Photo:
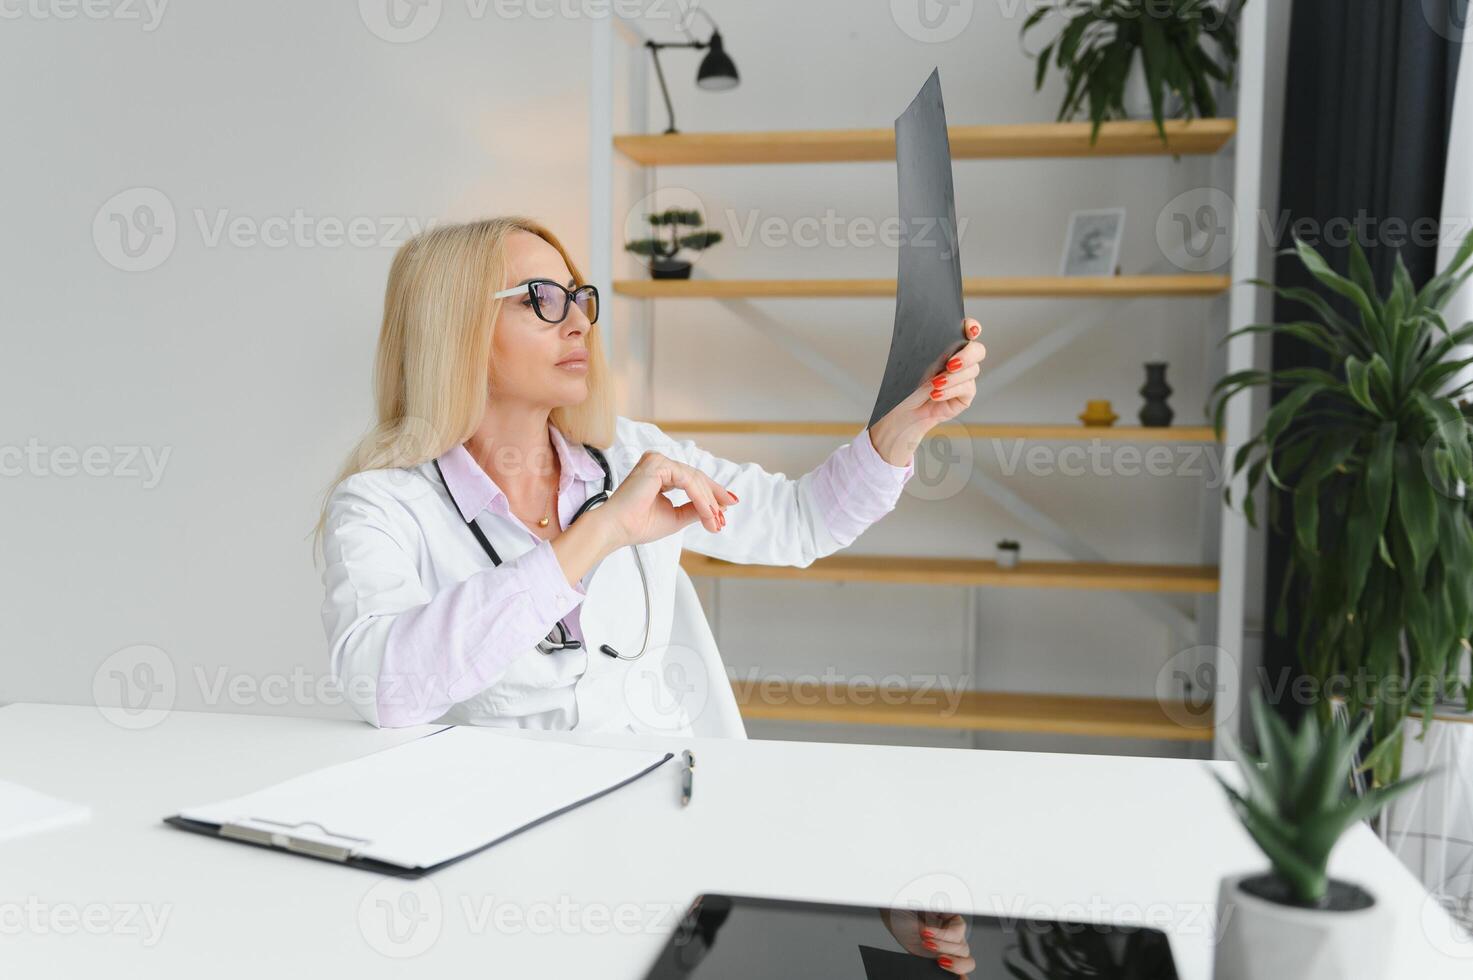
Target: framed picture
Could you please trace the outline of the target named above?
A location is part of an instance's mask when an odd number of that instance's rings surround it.
[[[1116,273],[1125,217],[1124,208],[1072,212],[1068,222],[1065,246],[1061,263],[1061,276],[1112,276]]]

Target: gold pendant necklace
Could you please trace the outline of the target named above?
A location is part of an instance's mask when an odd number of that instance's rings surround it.
[[[539,527],[547,527],[550,523],[553,498],[555,494],[556,488],[555,486],[549,493],[547,506],[543,517],[537,522]]]

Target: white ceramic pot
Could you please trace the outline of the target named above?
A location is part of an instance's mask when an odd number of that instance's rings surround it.
[[[1263,876],[1262,871],[1226,877],[1220,885],[1218,904],[1221,937],[1215,951],[1214,980],[1386,980],[1393,910],[1379,902],[1357,911],[1314,910],[1278,904],[1245,892],[1239,886],[1245,879]]]
[[[1122,96],[1122,103],[1129,118],[1135,120],[1149,120],[1153,118],[1151,102],[1142,59],[1140,53],[1136,52],[1126,78]],[[1163,106],[1163,119],[1168,120],[1178,116],[1182,107],[1182,100],[1173,94],[1167,92]]]

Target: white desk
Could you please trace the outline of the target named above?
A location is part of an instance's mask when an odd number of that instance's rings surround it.
[[[410,739],[428,729],[377,731],[359,723],[177,712],[143,732],[119,729],[92,708],[16,704],[0,709],[0,776],[94,808],[90,823],[0,845],[0,959],[5,977],[403,977],[641,977],[685,905],[702,890],[880,905],[917,892],[968,890],[978,911],[1095,914],[1167,927],[1185,980],[1208,980],[1216,885],[1222,873],[1263,864],[1201,762],[787,742],[659,742],[669,748],[692,747],[698,761],[693,804],[681,811],[675,767],[416,883],[178,831],[159,822],[166,815]],[[1365,827],[1357,827],[1338,848],[1331,870],[1359,881],[1402,912],[1395,944],[1400,977],[1467,977],[1473,962],[1441,952],[1424,934],[1425,893]],[[388,910],[414,911],[419,924],[388,918]],[[164,925],[150,946],[149,914]]]

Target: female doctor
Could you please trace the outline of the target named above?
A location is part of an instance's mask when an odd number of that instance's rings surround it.
[[[599,301],[556,236],[534,221],[512,217],[434,228],[405,243],[391,264],[375,367],[376,427],[354,448],[323,506],[318,532],[325,564],[323,616],[333,678],[360,715],[378,727],[431,722],[589,731],[644,731],[625,699],[626,670],[670,638],[678,559],[682,548],[729,561],[803,567],[845,547],[894,506],[913,469],[912,453],[931,427],[954,417],[972,401],[983,351],[976,320],[958,324],[958,351],[939,376],[797,480],[719,458],[652,425],[614,416],[598,325]]]

